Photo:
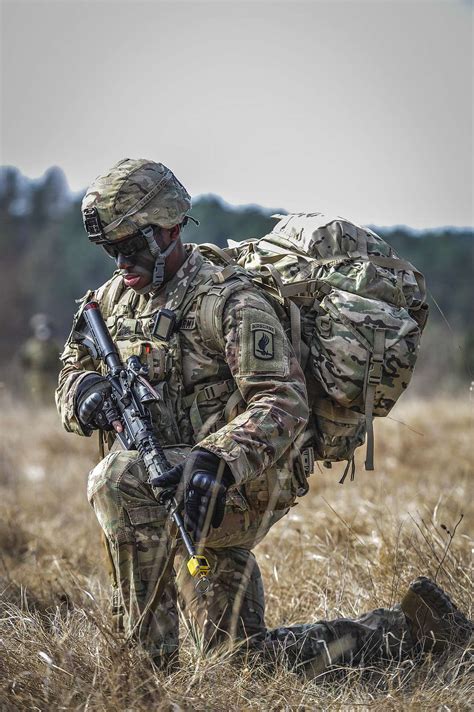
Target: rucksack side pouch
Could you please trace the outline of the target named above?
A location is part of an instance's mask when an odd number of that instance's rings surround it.
[[[407,387],[414,370],[421,333],[420,327],[404,307],[398,307],[381,301],[334,289],[321,302],[321,313],[316,319],[315,329],[310,346],[310,367],[312,373],[331,399],[340,406],[365,414],[368,386],[374,386],[373,414],[379,416],[387,415],[401,394]]]
[[[353,457],[355,449],[364,443],[365,437],[365,415],[337,405],[329,398],[320,398],[312,404],[312,414],[307,428],[311,430],[312,436],[311,443],[315,450],[317,460],[335,462],[349,460]]]

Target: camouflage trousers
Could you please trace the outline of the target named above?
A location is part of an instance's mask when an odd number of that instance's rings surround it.
[[[139,642],[158,664],[165,665],[176,657],[178,650],[178,606],[184,615],[201,646],[207,648],[241,641],[267,658],[281,658],[293,669],[316,675],[331,665],[357,664],[384,658],[404,658],[412,647],[404,615],[398,607],[373,611],[355,620],[340,619],[266,630],[264,589],[259,568],[251,549],[263,538],[273,524],[286,514],[287,509],[271,509],[253,506],[238,491],[232,492],[227,502],[225,518],[220,528],[212,532],[204,542],[204,552],[211,564],[211,588],[205,595],[198,595],[186,567],[187,559],[184,551],[178,546],[172,563],[174,537],[165,508],[159,504],[147,479],[147,475],[135,452],[112,452],[89,474],[88,495],[106,539],[114,574],[116,611],[120,613],[125,633]],[[179,460],[180,454],[168,448],[167,455],[173,465]],[[158,598],[154,600],[159,579]]]

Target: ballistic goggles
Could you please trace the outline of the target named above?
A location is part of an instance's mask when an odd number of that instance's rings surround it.
[[[136,234],[122,240],[114,242],[102,242],[101,245],[112,259],[118,259],[119,254],[125,257],[131,257],[136,253],[146,248],[148,249],[148,242],[142,234]]]
[[[143,233],[153,231],[153,227],[149,226],[130,236],[118,241],[111,241],[107,240],[106,233],[100,219],[97,209],[94,207],[83,210],[83,216],[84,224],[89,240],[95,244],[102,246],[110,257],[114,259],[120,254],[126,257],[130,257],[139,251],[149,247],[149,245]]]

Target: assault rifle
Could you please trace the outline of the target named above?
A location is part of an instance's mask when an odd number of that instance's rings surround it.
[[[148,475],[148,483],[153,484],[154,479],[168,471],[171,467],[154,431],[149,406],[159,401],[160,397],[147,379],[148,367],[140,362],[139,356],[130,356],[124,365],[105,323],[98,303],[92,300],[84,306],[83,317],[89,332],[82,336],[82,341],[93,357],[101,359],[107,367],[106,377],[112,388],[111,398],[120,415],[123,431],[115,434],[125,450],[137,450],[142,460]],[[160,495],[159,502],[165,505],[172,520],[175,524],[188,554],[187,568],[190,574],[196,578],[196,588],[199,593],[205,593],[210,585],[207,577],[210,567],[206,557],[197,554],[195,546],[185,528],[173,490],[166,490]]]

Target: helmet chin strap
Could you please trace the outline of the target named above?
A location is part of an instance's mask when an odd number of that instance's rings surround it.
[[[141,229],[141,233],[145,238],[152,256],[155,257],[155,262],[151,284],[146,287],[147,291],[153,291],[157,289],[163,284],[164,280],[165,264],[166,260],[176,247],[178,243],[178,240],[174,240],[163,252],[155,240],[154,235],[154,230],[152,226]]]

